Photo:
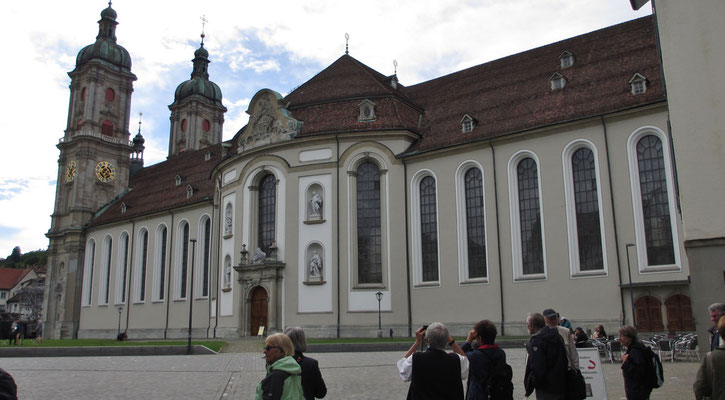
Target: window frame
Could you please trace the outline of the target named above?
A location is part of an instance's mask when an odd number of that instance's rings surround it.
[[[542,173],[541,168],[541,164],[538,157],[533,151],[527,150],[522,150],[511,156],[508,165],[508,171],[510,219],[511,248],[512,254],[512,273],[514,282],[521,281],[544,280],[548,279],[548,273],[545,228],[545,224],[541,178]],[[518,181],[518,165],[524,158],[529,158],[533,159],[537,167],[537,174],[539,205],[539,213],[541,225],[541,238],[543,265],[543,272],[532,274],[523,274],[523,262],[520,215]]]
[[[125,290],[126,286],[130,252],[130,235],[126,230],[120,233],[116,260],[115,289],[115,296],[114,305],[121,305],[126,303],[126,292]]]
[[[145,302],[146,296],[146,284],[147,282],[146,275],[148,271],[148,258],[149,240],[148,227],[142,227],[138,230],[136,246],[133,279],[132,302],[135,304],[140,304]]]
[[[674,178],[670,145],[666,134],[660,129],[654,126],[643,126],[634,131],[630,136],[627,143],[631,190],[633,205],[635,239],[638,269],[640,273],[650,273],[682,271],[682,262],[680,252],[676,205],[674,187]],[[661,141],[664,165],[664,171],[667,188],[667,194],[674,259],[674,264],[648,265],[648,261],[645,232],[641,190],[639,174],[639,164],[637,154],[637,145],[641,139],[648,135],[654,135]]]
[[[485,191],[486,191],[484,170],[480,163],[473,160],[469,160],[464,162],[457,168],[455,181],[456,183],[456,200],[458,251],[459,279],[459,284],[480,284],[489,283],[490,276],[489,263],[489,240],[486,207]],[[470,278],[470,272],[468,254],[468,225],[466,183],[465,178],[468,172],[473,168],[477,168],[481,172],[483,222],[485,273],[484,277]]]
[[[564,178],[564,194],[566,207],[570,276],[576,278],[607,276],[609,272],[608,266],[604,216],[599,158],[596,146],[591,141],[584,139],[578,139],[571,142],[567,145],[562,153],[562,163]],[[599,270],[586,271],[581,269],[579,253],[579,235],[577,222],[576,203],[573,180],[574,174],[572,163],[572,158],[575,153],[582,148],[588,149],[592,152],[594,160],[594,173],[596,180],[596,184],[602,255],[603,269]]]
[[[89,238],[85,247],[84,268],[82,290],[82,307],[88,307],[92,305],[93,285],[93,275],[95,264],[95,238]]]
[[[441,287],[441,255],[440,242],[439,203],[438,178],[432,170],[426,169],[421,169],[414,174],[410,181],[410,206],[411,236],[413,275],[413,287]],[[435,207],[437,266],[437,279],[426,281],[423,280],[423,261],[421,203],[420,185],[425,177],[430,177],[434,180],[435,186]]]
[[[190,247],[189,243],[191,228],[189,223],[185,218],[178,223],[178,233],[176,241],[176,262],[174,266],[174,301],[182,301],[188,299],[188,273],[190,257]],[[187,229],[186,236],[184,231],[185,227]]]
[[[164,302],[167,295],[165,286],[166,278],[168,274],[169,239],[169,230],[165,223],[157,225],[154,243],[154,256],[152,298],[152,302]],[[163,234],[165,229],[165,239]]]

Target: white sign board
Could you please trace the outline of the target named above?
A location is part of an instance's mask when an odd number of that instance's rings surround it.
[[[607,400],[607,396],[603,373],[598,349],[596,348],[577,348],[579,359],[579,368],[585,380],[587,391],[587,395],[586,399],[603,400]]]

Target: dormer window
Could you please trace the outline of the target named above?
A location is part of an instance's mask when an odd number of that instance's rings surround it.
[[[398,80],[397,75],[393,75],[390,80],[390,85],[393,89],[397,89],[399,81]]]
[[[358,121],[363,122],[374,121],[376,117],[375,110],[376,104],[369,100],[365,99],[358,105],[359,109]]]
[[[127,210],[127,206],[125,202],[122,202],[121,205],[121,213],[124,214],[125,214]]]
[[[551,90],[555,90],[562,89],[564,88],[567,82],[567,81],[565,77],[558,73],[554,73],[550,78],[551,88]]]
[[[188,185],[186,189],[186,196],[187,198],[191,198],[193,196],[194,192],[194,190],[192,186],[190,185]]]
[[[205,161],[209,161],[210,160],[212,155],[211,152],[206,152],[205,155]]]
[[[647,89],[647,79],[637,72],[629,81],[631,88],[631,94],[636,95],[644,94]]]
[[[176,175],[175,180],[175,184],[176,186],[180,186],[182,183],[182,177],[180,175]]]
[[[475,121],[473,118],[466,114],[464,116],[461,121],[461,127],[462,133],[467,133],[472,132],[472,131],[475,126]]]
[[[575,60],[573,54],[567,51],[564,51],[560,56],[560,64],[561,68],[566,68],[571,67],[574,63]]]

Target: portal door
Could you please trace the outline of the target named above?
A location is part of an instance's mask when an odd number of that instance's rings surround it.
[[[635,301],[636,317],[636,327],[638,331],[654,332],[659,331],[663,331],[664,327],[662,318],[661,303],[657,298],[650,296],[643,296]]]
[[[269,297],[266,290],[262,287],[256,287],[252,292],[250,300],[250,336],[256,336],[261,326],[265,327],[265,332],[269,329],[268,320],[268,311]]]
[[[665,301],[667,316],[667,326],[668,330],[677,331],[695,331],[695,326],[692,314],[690,298],[687,296],[678,294],[670,297]]]

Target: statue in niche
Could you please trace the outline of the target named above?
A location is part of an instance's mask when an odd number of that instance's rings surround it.
[[[260,249],[262,248],[257,247],[254,253],[252,261],[252,264],[257,264],[262,263],[265,261],[266,257],[267,256],[265,252]]]
[[[224,281],[224,286],[226,287],[230,286],[231,282],[231,278],[232,272],[231,265],[227,265],[225,266]]]
[[[226,209],[225,216],[225,223],[224,234],[227,235],[231,235],[232,233],[232,211],[231,207],[227,207]]]
[[[314,251],[309,263],[309,276],[312,278],[321,278],[321,273],[323,265],[321,257],[317,251]]]
[[[311,210],[310,217],[315,217],[320,218],[322,214],[322,210],[323,202],[321,197],[317,192],[313,192],[313,194],[310,200],[310,206]]]

